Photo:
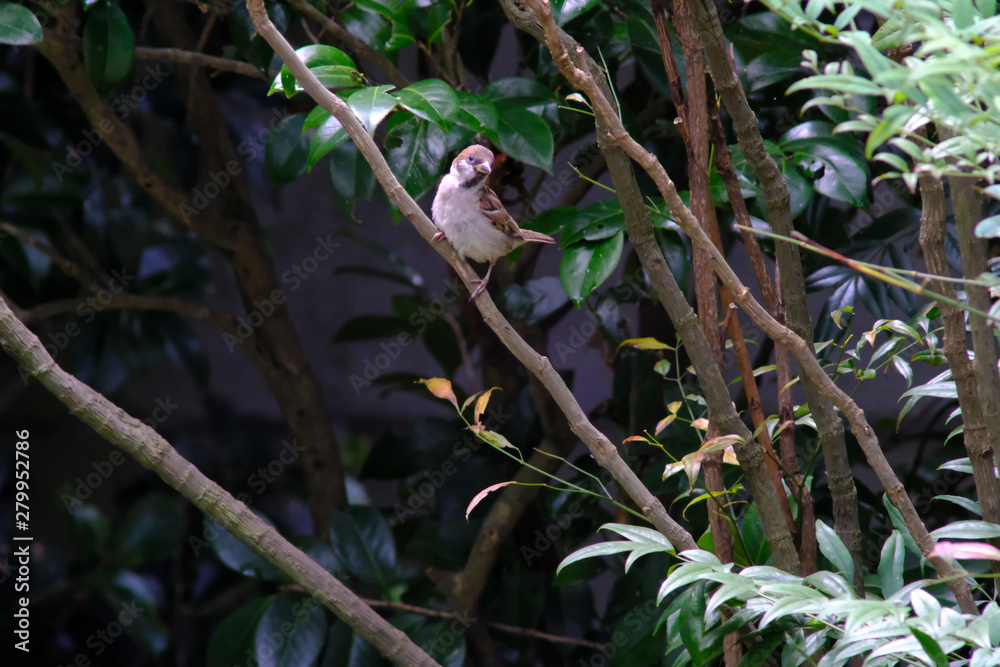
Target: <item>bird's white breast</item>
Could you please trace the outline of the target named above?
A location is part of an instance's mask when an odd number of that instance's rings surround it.
[[[477,188],[466,188],[461,186],[453,175],[449,173],[443,178],[432,206],[432,212],[434,221],[460,255],[479,262],[489,262],[509,253],[513,248],[520,244],[517,240],[496,229],[482,212],[480,206],[481,190]],[[449,205],[443,205],[446,197]]]

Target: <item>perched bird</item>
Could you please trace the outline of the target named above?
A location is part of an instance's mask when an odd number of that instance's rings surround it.
[[[491,151],[481,145],[472,145],[462,151],[453,161],[449,173],[442,178],[432,205],[433,220],[440,231],[432,239],[447,238],[460,256],[479,262],[489,262],[489,270],[469,299],[474,299],[485,289],[496,261],[526,242],[555,243],[554,238],[541,233],[520,229],[497,195],[487,184],[487,177],[491,173],[494,157]]]

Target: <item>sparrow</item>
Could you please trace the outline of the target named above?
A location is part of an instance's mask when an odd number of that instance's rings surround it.
[[[489,262],[489,269],[471,296],[470,302],[485,290],[495,262],[526,242],[554,243],[555,239],[542,233],[520,229],[503,205],[494,190],[487,185],[487,178],[492,170],[494,155],[490,150],[480,145],[472,145],[463,150],[453,161],[449,173],[443,177],[438,187],[432,206],[433,220],[439,230],[431,240],[448,239],[460,257],[480,262]]]

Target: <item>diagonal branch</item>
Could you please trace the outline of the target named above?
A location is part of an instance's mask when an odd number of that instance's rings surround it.
[[[693,549],[697,546],[692,536],[668,515],[661,502],[651,494],[620,456],[615,446],[590,421],[563,379],[555,370],[548,358],[539,354],[518,335],[496,307],[489,295],[484,292],[474,301],[486,323],[522,364],[538,378],[557,403],[568,420],[571,430],[585,443],[599,465],[607,469],[656,528],[679,550]],[[428,244],[437,229],[396,178],[373,140],[343,100],[328,91],[298,57],[291,46],[269,20],[262,0],[246,0],[250,15],[260,35],[268,42],[310,96],[336,117],[371,167],[387,195],[410,221]],[[436,243],[431,246],[447,260],[469,289],[479,279],[466,262],[460,260],[450,244]]]
[[[109,442],[123,450],[178,491],[208,517],[217,522],[307,590],[386,657],[401,664],[430,667],[438,665],[402,632],[376,613],[349,589],[252,512],[244,503],[238,501],[184,458],[152,428],[129,415],[106,398],[59,367],[36,336],[16,318],[4,300],[0,299],[0,345],[15,361],[28,370],[77,417]]]
[[[682,201],[674,185],[659,160],[636,142],[624,128],[618,116],[590,73],[576,66],[558,36],[559,32],[548,5],[540,0],[526,0],[527,4],[541,21],[545,32],[546,43],[559,69],[573,85],[587,95],[597,115],[609,128],[608,135],[616,142],[651,176],[675,219],[693,242],[704,249],[721,281],[730,289],[736,302],[775,342],[790,349],[799,364],[801,372],[812,380],[823,394],[849,419],[854,433],[871,466],[891,499],[903,516],[908,529],[924,555],[946,581],[965,613],[979,614],[966,581],[950,562],[938,556],[929,556],[935,543],[883,453],[874,432],[860,407],[828,377],[806,341],[787,327],[780,324],[754,299]]]

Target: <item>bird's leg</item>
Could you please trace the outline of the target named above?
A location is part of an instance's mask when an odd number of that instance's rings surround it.
[[[487,285],[493,268],[495,264],[496,260],[490,262],[488,270],[486,276],[480,280],[479,285],[470,297],[469,301],[474,300],[479,294],[483,292]]]
[[[432,241],[438,241],[446,238],[445,234],[443,231],[439,231],[432,237]]]

